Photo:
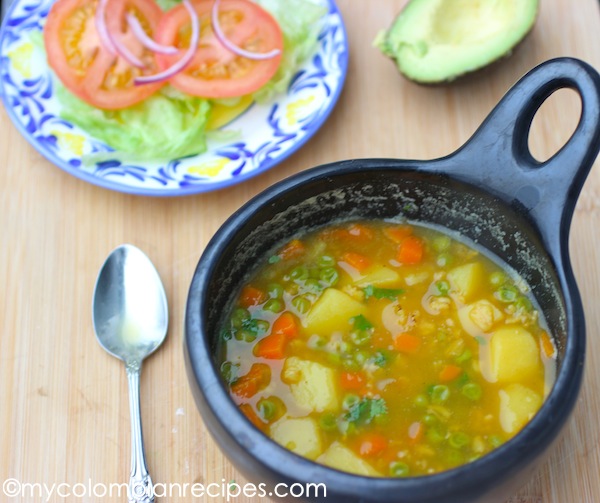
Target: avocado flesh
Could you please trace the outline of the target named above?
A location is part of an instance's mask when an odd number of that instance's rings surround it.
[[[527,34],[533,27],[538,11],[538,0],[411,0],[397,17],[390,29],[379,34],[374,44],[385,54],[394,59],[400,72],[410,79],[422,83],[437,83],[452,80],[462,75],[479,69],[508,54]]]

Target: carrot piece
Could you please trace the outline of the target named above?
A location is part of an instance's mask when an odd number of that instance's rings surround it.
[[[342,260],[360,272],[362,272],[366,269],[371,265],[371,260],[367,257],[363,255],[357,253],[351,252],[347,252],[342,256]]]
[[[299,239],[293,239],[288,243],[280,250],[278,254],[282,259],[286,260],[301,255],[305,250],[304,244]]]
[[[384,233],[389,239],[398,244],[399,244],[406,238],[412,234],[413,230],[410,225],[398,225],[398,226],[386,228],[384,229]]]
[[[462,368],[456,365],[448,364],[442,368],[439,374],[439,379],[443,382],[448,382],[453,380],[458,377],[462,374]]]
[[[424,253],[424,245],[422,240],[415,236],[408,236],[399,245],[397,256],[398,261],[404,264],[417,264],[422,261]]]
[[[541,336],[540,335],[542,348],[547,358],[553,358],[555,354],[556,350],[554,345],[549,335],[546,331],[542,331]]]
[[[345,371],[340,374],[340,383],[341,387],[345,390],[349,390],[356,391],[361,390],[365,384],[365,375],[361,372],[353,372]]]
[[[287,343],[287,337],[285,333],[281,332],[272,332],[271,334],[258,341],[253,348],[253,352],[254,356],[269,359],[283,359],[285,356],[285,351]]]
[[[242,288],[239,299],[239,303],[242,307],[247,308],[251,306],[255,306],[264,303],[267,299],[266,293],[259,289],[250,285],[247,285]]]
[[[239,406],[239,408],[242,412],[252,424],[262,431],[264,431],[266,425],[260,418],[253,408],[249,403],[244,403]]]
[[[424,428],[421,422],[413,422],[409,427],[408,432],[408,436],[411,443],[418,443],[422,438],[424,434]]]
[[[359,448],[359,452],[361,456],[366,457],[372,457],[376,456],[380,454],[387,449],[388,445],[388,441],[386,437],[380,434],[370,432],[363,435],[360,440]]]
[[[292,339],[298,336],[298,324],[295,317],[292,313],[286,311],[279,316],[273,323],[271,333],[282,333],[288,338]]]
[[[250,398],[269,384],[271,377],[271,369],[267,364],[261,363],[254,363],[251,367],[248,373],[237,379],[231,386],[231,392],[241,398]]]
[[[417,336],[407,333],[403,333],[394,337],[394,344],[395,348],[402,352],[407,353],[415,353],[420,347],[421,343],[421,339]]]
[[[372,240],[374,236],[374,232],[368,227],[362,224],[358,223],[353,223],[348,227],[348,231],[350,235],[356,238],[361,241],[368,241]]]

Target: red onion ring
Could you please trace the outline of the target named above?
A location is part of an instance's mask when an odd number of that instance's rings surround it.
[[[108,0],[99,0],[95,16],[95,23],[97,32],[102,46],[113,56],[119,56],[123,58],[129,63],[134,66],[141,68],[146,66],[142,61],[133,54],[129,50],[120,40],[110,33],[106,24],[106,13],[105,15]]]
[[[117,38],[109,32],[107,32],[108,36],[113,44],[115,49],[118,55],[124,59],[130,64],[136,67],[141,68],[145,68],[147,65],[136,56]]]
[[[279,55],[281,51],[277,48],[265,53],[257,53],[245,50],[241,48],[226,38],[226,37],[219,23],[218,16],[218,9],[220,0],[215,0],[212,8],[211,15],[212,26],[216,37],[223,46],[232,52],[238,55],[249,59],[260,60],[271,59]]]
[[[183,2],[190,15],[192,26],[192,32],[189,47],[183,57],[164,71],[157,74],[145,76],[138,76],[133,80],[136,85],[159,82],[167,80],[181,71],[191,62],[196,52],[200,36],[200,29],[198,16],[189,0],[183,0]]]
[[[169,55],[175,54],[179,51],[175,46],[166,46],[158,43],[148,36],[135,15],[131,13],[127,13],[126,17],[128,24],[136,38],[148,49],[157,53]]]
[[[109,0],[99,0],[97,8],[95,15],[95,24],[98,35],[102,46],[112,55],[116,56],[117,52],[112,40],[108,32],[105,19],[105,13],[107,2]]]

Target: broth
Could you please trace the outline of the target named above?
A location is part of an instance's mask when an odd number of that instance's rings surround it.
[[[222,374],[233,399],[248,418],[269,437],[295,453],[337,469],[368,476],[400,477],[424,475],[439,472],[479,458],[518,433],[540,408],[554,381],[556,349],[525,282],[478,249],[438,230],[414,224],[363,220],[328,226],[293,239],[265,259],[242,288],[222,331]]]

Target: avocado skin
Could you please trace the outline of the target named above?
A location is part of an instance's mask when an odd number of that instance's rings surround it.
[[[425,59],[432,48],[436,50],[435,41],[431,46],[425,38],[411,40],[410,36],[406,36],[406,27],[422,21],[426,23],[427,19],[419,20],[420,10],[426,12],[433,5],[449,4],[458,0],[410,0],[397,16],[389,29],[380,31],[372,44],[394,61],[399,72],[406,78],[419,84],[432,85],[449,83],[481,70],[499,61],[510,57],[514,51],[527,37],[531,33],[539,12],[539,0],[506,0],[507,4],[512,1],[521,2],[520,6],[527,5],[526,17],[516,31],[513,25],[507,24],[506,29],[506,37],[512,39],[504,44],[500,43],[496,45],[491,44],[489,55],[482,57],[480,53],[476,59],[465,64],[464,54],[460,54],[466,48],[457,43],[455,47],[455,55],[460,55],[462,60],[457,65],[451,51],[444,52],[446,57],[435,65],[435,70],[429,75],[425,75],[423,71],[411,68],[411,60]],[[491,0],[479,0],[484,3]],[[437,62],[432,61],[432,66]]]

